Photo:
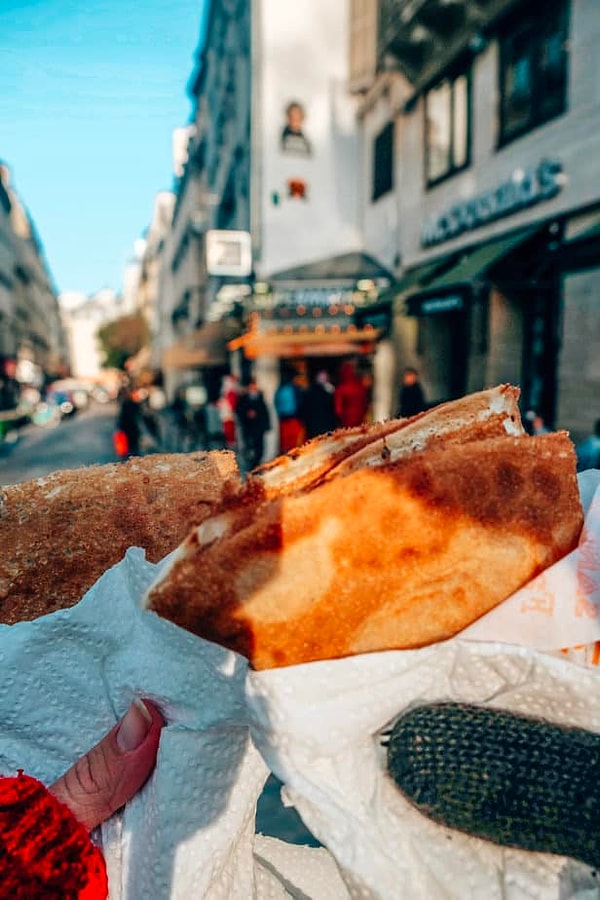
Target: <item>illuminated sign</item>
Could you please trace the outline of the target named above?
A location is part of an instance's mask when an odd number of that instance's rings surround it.
[[[406,311],[408,316],[415,316],[432,315],[464,311],[471,293],[471,288],[466,285],[457,290],[456,288],[447,294],[430,292],[418,293],[406,299]]]

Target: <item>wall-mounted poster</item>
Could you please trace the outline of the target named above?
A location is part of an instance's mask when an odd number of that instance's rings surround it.
[[[282,152],[292,155],[297,155],[306,156],[311,155],[312,151],[311,143],[304,133],[304,124],[306,116],[303,105],[297,101],[290,101],[285,108],[285,123],[281,135],[280,143]]]

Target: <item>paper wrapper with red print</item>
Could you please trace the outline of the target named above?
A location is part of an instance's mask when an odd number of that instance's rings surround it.
[[[531,581],[509,599],[461,633],[461,639],[488,641],[492,640],[521,645],[549,652],[558,652],[575,661],[590,665],[600,665],[600,470],[589,470],[578,475],[581,498],[585,515],[585,522],[577,549]]]

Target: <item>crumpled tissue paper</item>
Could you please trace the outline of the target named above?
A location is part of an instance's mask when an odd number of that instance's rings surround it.
[[[600,488],[600,473],[585,473],[579,484],[587,513],[583,539],[565,571],[547,573],[542,593],[556,596],[546,619],[554,620],[541,644],[528,645],[530,631],[492,620],[475,633],[415,651],[389,651],[262,672],[251,671],[243,658],[189,634],[139,608],[139,600],[160,571],[135,548],[101,578],[76,607],[31,622],[0,627],[0,773],[13,774],[19,767],[49,784],[104,735],[124,713],[135,695],[156,701],[169,723],[162,733],[157,767],[144,789],[102,828],[101,840],[108,866],[111,900],[214,898],[424,898],[491,898],[553,900],[600,897],[600,880],[588,867],[566,858],[502,848],[431,823],[406,801],[387,776],[380,733],[402,710],[428,701],[457,700],[541,716],[553,722],[577,725],[600,733],[600,670],[574,663],[562,638],[572,624],[579,644],[587,646],[600,639]],[[329,850],[290,846],[254,833],[255,806],[270,769],[284,782],[284,800],[296,807],[309,828]],[[520,620],[540,616],[539,589],[532,581],[531,594],[516,599]],[[570,602],[559,602],[556,592],[569,592]]]
[[[288,896],[283,884],[295,884],[305,896],[318,896],[324,879],[328,884],[338,878],[334,861],[322,850],[317,850],[312,871],[305,871],[296,860],[302,849],[254,835],[255,806],[269,771],[250,739],[245,693],[248,664],[242,657],[206,642],[139,608],[139,600],[160,568],[147,562],[141,549],[130,549],[122,562],[106,572],[77,606],[30,622],[0,627],[0,774],[15,774],[19,767],[48,785],[107,733],[128,708],[134,696],[155,700],[168,722],[162,733],[156,769],[148,783],[121,812],[102,826],[102,844],[109,876],[110,900],[217,898],[281,897]],[[287,875],[277,877],[281,866]]]

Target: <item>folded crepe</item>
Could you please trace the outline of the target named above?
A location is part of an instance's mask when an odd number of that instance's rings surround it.
[[[190,533],[144,600],[144,605],[194,633],[245,655],[257,670],[372,651],[418,647],[454,636],[576,546],[583,520],[577,485],[574,447],[565,431],[534,437],[524,434],[518,411],[518,389],[505,385],[438,406],[413,418],[334,432],[254,471],[242,489],[225,499],[218,510]]]
[[[119,463],[59,471],[44,477],[0,489],[0,526],[2,534],[2,552],[0,558],[0,623],[10,624],[74,605],[106,570],[118,562],[130,546],[142,547],[150,561],[157,562],[178,546],[192,528],[208,517],[229,491],[234,491],[241,485],[234,454],[225,451],[212,453],[158,454]]]

